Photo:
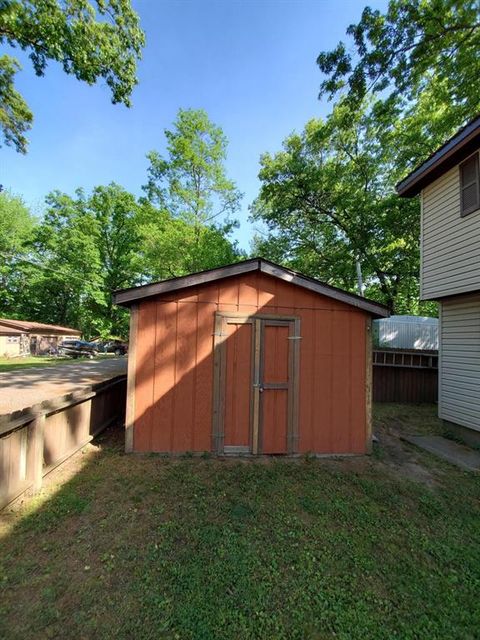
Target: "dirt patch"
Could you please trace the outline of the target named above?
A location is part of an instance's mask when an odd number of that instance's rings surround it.
[[[402,477],[422,483],[430,487],[435,487],[438,483],[438,472],[432,473],[431,465],[427,466],[425,456],[416,450],[416,448],[401,439],[402,434],[411,426],[399,419],[392,418],[386,422],[377,422],[375,429],[375,434],[378,440],[374,447],[376,450],[377,457],[382,463],[402,476]]]

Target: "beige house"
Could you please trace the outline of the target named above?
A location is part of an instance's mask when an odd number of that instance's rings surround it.
[[[52,348],[56,348],[62,340],[71,339],[77,339],[81,337],[81,332],[72,328],[55,325],[20,320],[4,319],[0,318],[0,357],[15,357],[25,355],[43,355],[49,352]]]
[[[410,197],[421,194],[421,268],[420,291],[422,300],[438,300],[439,307],[439,416],[450,424],[453,431],[465,441],[480,443],[480,170],[480,117],[477,117],[460,130],[428,159],[396,186],[400,197]]]
[[[30,353],[30,345],[28,335],[21,330],[10,327],[0,325],[0,357],[14,357],[22,355],[26,355]]]

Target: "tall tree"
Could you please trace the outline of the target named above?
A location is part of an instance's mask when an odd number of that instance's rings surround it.
[[[18,266],[28,253],[29,249],[28,244],[31,239],[37,221],[30,212],[21,198],[8,192],[1,192],[0,197],[0,315],[15,315],[15,304],[18,281]]]
[[[210,239],[221,236],[227,236],[235,224],[228,218],[238,210],[242,196],[231,179],[227,178],[225,166],[227,141],[222,129],[210,121],[204,110],[179,110],[173,129],[164,131],[168,147],[166,157],[161,156],[157,151],[151,151],[147,156],[149,160],[148,181],[144,188],[149,201],[178,220],[177,231],[179,243],[178,248],[185,254],[184,268],[187,272],[205,268],[205,253]],[[227,256],[218,254],[218,259],[222,262]]]
[[[0,0],[0,44],[7,44],[28,51],[35,73],[39,76],[44,75],[49,61],[58,61],[66,72],[89,84],[93,84],[99,79],[104,79],[110,88],[113,103],[123,103],[130,107],[130,96],[137,82],[136,69],[145,40],[136,12],[132,9],[130,0]],[[27,148],[26,132],[31,126],[33,116],[28,106],[14,85],[15,74],[21,67],[17,59],[4,53],[0,58],[0,126],[3,131],[5,143],[13,146],[19,151],[25,153]]]
[[[353,291],[357,289],[357,262],[361,266],[367,294],[383,301],[394,311],[414,311],[418,309],[418,244],[419,222],[417,202],[397,198],[390,182],[395,171],[395,147],[384,136],[378,137],[378,119],[367,110],[352,114],[348,105],[339,104],[325,122],[314,120],[308,123],[303,133],[289,136],[284,142],[283,150],[274,155],[262,155],[260,175],[261,187],[259,196],[252,209],[254,219],[263,221],[269,231],[267,238],[257,240],[257,249],[265,255],[274,257],[314,276]]]
[[[114,183],[106,186],[97,186],[89,195],[79,188],[73,196],[57,191],[47,195],[45,213],[39,224],[21,242],[22,251],[17,257],[12,243],[12,265],[5,279],[5,290],[9,292],[9,309],[12,315],[29,319],[68,325],[81,329],[85,336],[126,336],[128,329],[128,313],[113,304],[112,293],[117,289],[144,283],[152,280],[187,273],[190,267],[191,254],[187,246],[197,232],[200,241],[196,248],[195,258],[206,268],[237,259],[238,251],[219,230],[210,226],[194,228],[193,224],[156,208],[149,202],[143,199],[139,201],[122,187]]]
[[[139,228],[142,263],[145,273],[145,277],[150,280],[156,280],[188,274],[194,271],[212,268],[238,261],[243,255],[235,243],[228,238],[229,227],[226,223],[220,227],[216,225],[193,224],[180,217],[175,217],[165,210],[158,209],[147,201],[143,201],[139,216],[140,221]]]
[[[103,301],[101,287],[99,254],[96,244],[96,226],[92,215],[88,208],[87,198],[81,189],[72,197],[58,191],[49,194],[46,199],[47,208],[41,222],[35,232],[32,244],[31,259],[25,268],[26,278],[25,288],[18,305],[24,317],[35,320],[63,324],[80,329],[88,336],[102,329],[100,323],[95,323],[95,310]]]
[[[334,50],[320,53],[317,62],[324,76],[319,96],[338,100],[331,115],[313,135],[309,124],[303,134],[287,140],[284,153],[263,159],[261,173],[263,184],[254,212],[268,223],[270,235],[257,241],[261,249],[284,253],[291,259],[306,263],[306,268],[353,289],[354,261],[359,260],[370,295],[379,297],[399,312],[418,312],[418,243],[420,210],[418,201],[401,201],[395,196],[394,184],[480,109],[480,95],[473,80],[480,73],[480,6],[476,0],[390,0],[386,12],[365,8],[359,22],[348,27],[347,33],[353,40],[353,47],[340,42]],[[289,191],[294,197],[282,205],[276,195],[282,190]],[[287,230],[289,224],[297,226],[294,241]],[[432,304],[422,306],[433,312]],[[276,172],[272,168],[276,162],[280,165]],[[306,199],[303,203],[298,200],[299,194]]]
[[[336,98],[343,97],[354,112],[368,95],[374,95],[377,112],[389,113],[391,121],[401,116],[397,126],[396,146],[405,174],[411,165],[421,161],[467,120],[475,116],[480,111],[480,94],[474,80],[480,76],[480,5],[478,0],[391,0],[385,13],[365,7],[359,22],[348,27],[347,33],[353,40],[353,47],[348,47],[341,41],[332,51],[320,53],[317,62],[324,76],[320,89],[320,97]]]
[[[58,192],[50,193],[46,200],[47,210],[33,237],[31,257],[24,270],[27,276],[23,295],[17,305],[25,317],[50,322],[62,323],[80,328],[87,336],[98,335],[125,334],[127,325],[125,312],[112,304],[112,292],[116,289],[137,284],[142,280],[139,256],[139,235],[137,231],[138,206],[135,197],[116,184],[96,187],[90,196],[78,189],[74,197]]]

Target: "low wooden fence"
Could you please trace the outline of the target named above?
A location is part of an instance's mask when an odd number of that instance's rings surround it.
[[[373,402],[421,403],[435,403],[438,398],[438,351],[420,351],[385,349],[373,349]]]
[[[41,488],[43,477],[92,440],[94,436],[113,423],[124,419],[126,395],[126,375],[121,375],[107,381],[102,382],[76,393],[69,394],[16,413],[0,416],[0,509],[29,489],[37,491]]]

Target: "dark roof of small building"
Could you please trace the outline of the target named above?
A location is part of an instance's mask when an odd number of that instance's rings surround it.
[[[49,335],[81,335],[81,331],[68,327],[30,321],[7,319],[0,318],[0,332],[8,328],[17,330],[20,333],[34,333]]]
[[[188,275],[131,288],[119,290],[114,293],[114,302],[119,305],[128,307],[139,300],[176,291],[251,272],[258,271],[325,296],[332,298],[365,311],[377,317],[386,317],[390,315],[389,310],[385,305],[345,291],[271,262],[262,258],[254,258],[233,264]]]
[[[421,164],[414,169],[401,181],[396,186],[397,193],[402,197],[411,197],[416,195],[429,184],[473,153],[480,145],[480,114],[470,121],[434,152]]]

